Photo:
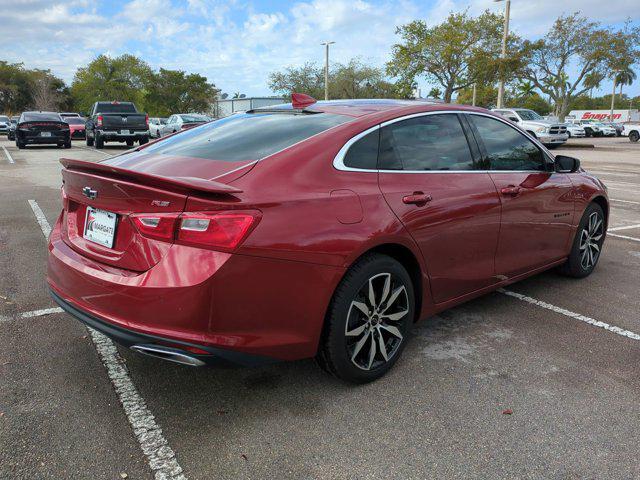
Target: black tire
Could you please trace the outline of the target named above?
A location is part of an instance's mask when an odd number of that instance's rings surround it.
[[[64,148],[69,149],[72,147],[72,143],[70,139],[69,141],[64,144]]]
[[[19,149],[23,149],[25,148],[25,144],[17,140],[16,141],[16,147]]]
[[[634,143],[638,142],[638,141],[640,138],[640,134],[639,132],[634,130],[629,133],[629,140]]]
[[[576,232],[571,251],[567,260],[564,264],[559,267],[559,272],[567,276],[578,278],[583,278],[591,274],[595,268],[600,257],[605,237],[605,222],[603,210],[597,203],[592,203],[587,206],[579,224]],[[592,216],[596,217],[595,229],[591,228]],[[596,244],[596,249],[589,246],[584,247],[586,241],[591,244]],[[585,262],[584,252],[587,252],[587,258]],[[589,250],[593,256],[589,258]]]
[[[405,268],[397,261],[389,256],[372,253],[364,256],[349,269],[335,291],[328,309],[316,359],[324,370],[345,381],[355,383],[366,383],[380,378],[392,367],[400,356],[407,342],[414,318],[415,308],[414,288],[410,277]],[[372,284],[374,288],[374,300],[381,297],[377,310],[372,306],[368,292]],[[387,277],[389,281],[386,296],[384,296]],[[396,319],[388,318],[388,314],[393,316],[402,315]],[[347,336],[347,331],[359,333]],[[372,360],[370,355],[374,351]]]
[[[146,136],[145,137],[141,137],[139,141],[139,145],[143,145],[149,142],[149,138]]]
[[[94,145],[94,141],[93,137],[89,136],[88,132],[87,131],[86,138],[86,145],[90,147]]]
[[[572,136],[571,132],[569,131],[567,131],[568,138],[571,138]]]
[[[99,133],[96,132],[95,137],[95,148],[98,149],[103,149],[104,147],[104,141],[102,137]]]
[[[560,145],[558,144],[550,144],[545,146],[547,147],[547,148],[551,150],[554,149],[555,149]]]
[[[128,146],[130,147],[134,145],[134,141],[132,140],[126,140],[127,147]]]

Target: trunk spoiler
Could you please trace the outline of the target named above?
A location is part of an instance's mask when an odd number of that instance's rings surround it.
[[[63,158],[59,161],[66,169],[93,172],[103,172],[138,181],[144,184],[161,188],[166,188],[217,194],[231,194],[242,193],[241,189],[222,183],[195,177],[169,177],[144,173],[133,170],[117,167],[101,163],[97,163],[81,160]]]

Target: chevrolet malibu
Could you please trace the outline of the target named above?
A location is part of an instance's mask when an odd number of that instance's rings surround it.
[[[48,283],[55,301],[79,320],[137,352],[188,365],[231,363],[250,365],[315,357],[324,369],[342,379],[360,384],[380,377],[392,367],[405,349],[413,322],[552,267],[569,276],[586,277],[596,268],[605,237],[609,209],[606,189],[600,181],[580,168],[578,159],[553,154],[509,120],[483,109],[418,101],[372,100],[316,102],[310,97],[294,93],[292,104],[247,111],[179,133],[166,139],[99,162],[63,159],[62,209],[49,240]]]

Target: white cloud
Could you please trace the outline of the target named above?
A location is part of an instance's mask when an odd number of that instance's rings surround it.
[[[395,27],[419,17],[433,24],[442,21],[450,12],[468,9],[474,15],[486,9],[501,12],[505,4],[487,0],[313,0],[298,1],[278,10],[258,0],[133,0],[107,16],[103,5],[87,0],[19,0],[18,5],[0,10],[0,43],[18,46],[4,51],[0,57],[8,61],[23,62],[29,67],[49,68],[69,82],[77,68],[83,66],[100,53],[116,54],[136,53],[155,67],[176,68],[204,74],[226,91],[260,95],[268,93],[267,80],[269,73],[287,66],[298,66],[308,61],[324,62],[324,51],[321,42],[331,39],[337,43],[331,47],[331,60],[345,62],[354,57],[360,57],[382,67],[389,58],[391,46],[396,40]],[[512,3],[511,25],[519,34],[534,37],[542,35],[559,14],[580,10],[606,23],[621,23],[629,13],[637,10],[637,0],[613,0],[605,10],[599,0],[565,0],[561,5],[555,0],[537,0],[536,2],[516,1]]]

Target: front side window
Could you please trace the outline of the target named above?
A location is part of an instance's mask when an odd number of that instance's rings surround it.
[[[471,119],[477,130],[486,151],[485,168],[490,170],[536,171],[545,171],[545,165],[543,153],[536,145],[523,134],[515,129],[496,119],[489,117],[477,115],[470,115]]]
[[[379,169],[418,171],[449,171],[474,170],[474,164],[464,131],[456,114],[436,114],[417,117],[393,123],[382,128],[380,134]]]

